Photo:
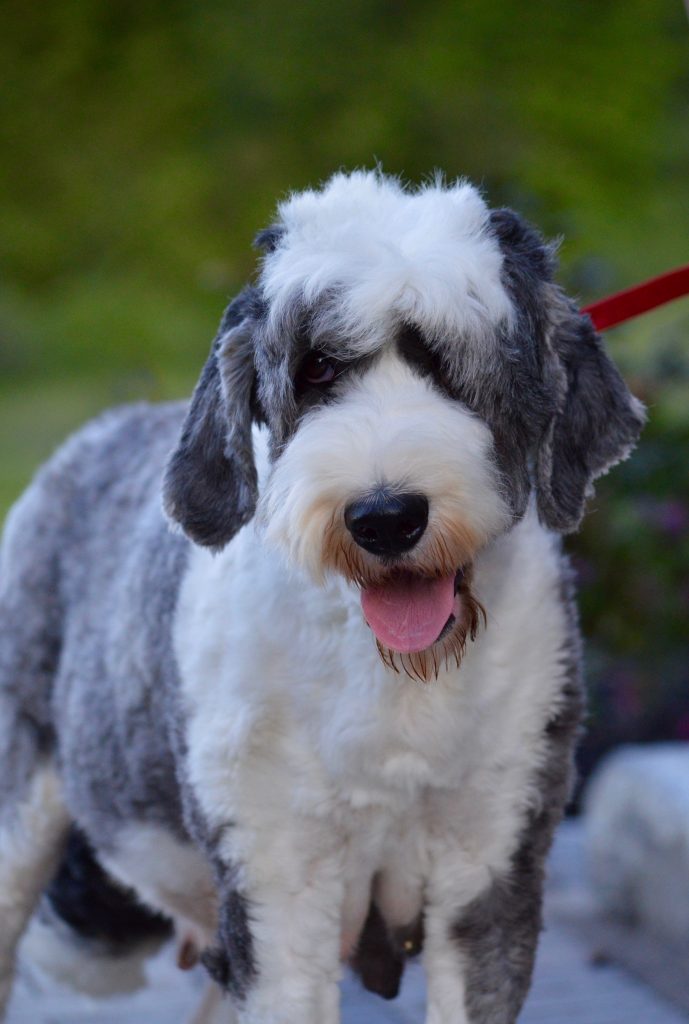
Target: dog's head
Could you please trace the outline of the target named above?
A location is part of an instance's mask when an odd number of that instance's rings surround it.
[[[259,505],[267,536],[318,579],[331,569],[361,587],[363,611],[387,663],[427,679],[448,656],[460,656],[466,637],[476,630],[479,608],[471,593],[471,565],[478,551],[522,516],[533,490],[541,522],[560,533],[577,529],[594,479],[630,452],[642,427],[644,410],[628,391],[589,322],[553,282],[554,257],[539,235],[510,210],[490,211],[472,185],[435,183],[414,191],[376,172],[335,175],[321,190],[296,194],[280,206],[278,222],[257,238],[265,253],[259,280],[229,306],[193,398],[180,443],[169,464],[165,484],[166,510],[197,543],[219,549],[251,518],[259,500],[251,438],[252,422],[268,424],[273,467]]]

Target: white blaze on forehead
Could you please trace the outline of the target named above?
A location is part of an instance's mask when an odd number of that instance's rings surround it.
[[[278,322],[296,300],[318,308],[318,324],[323,330],[347,336],[359,349],[378,344],[397,322],[413,322],[433,337],[450,333],[483,337],[512,317],[512,306],[501,281],[502,253],[488,226],[489,211],[477,190],[465,181],[445,186],[440,179],[416,190],[406,189],[396,180],[374,171],[335,175],[318,191],[297,192],[279,206],[279,221],[286,230],[276,249],[265,257],[260,281],[271,307],[271,316]]]

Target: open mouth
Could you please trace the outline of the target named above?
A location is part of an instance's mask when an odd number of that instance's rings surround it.
[[[446,637],[453,629],[458,619],[462,618],[462,599],[461,587],[465,570],[460,569],[454,574],[431,579],[403,570],[387,579],[362,589],[361,596],[362,607],[365,618],[380,644],[389,650],[404,654],[417,653],[428,649]]]

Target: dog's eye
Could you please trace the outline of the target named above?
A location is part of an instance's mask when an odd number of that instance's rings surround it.
[[[305,358],[300,368],[298,377],[300,382],[311,385],[327,385],[335,379],[338,373],[338,365],[335,360],[318,353],[312,353]]]

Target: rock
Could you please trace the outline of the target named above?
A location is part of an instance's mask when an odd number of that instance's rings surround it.
[[[645,929],[673,942],[689,943],[689,744],[669,743],[655,745],[622,747],[605,759],[589,783],[585,797],[586,852],[593,888],[602,909],[619,920]]]

